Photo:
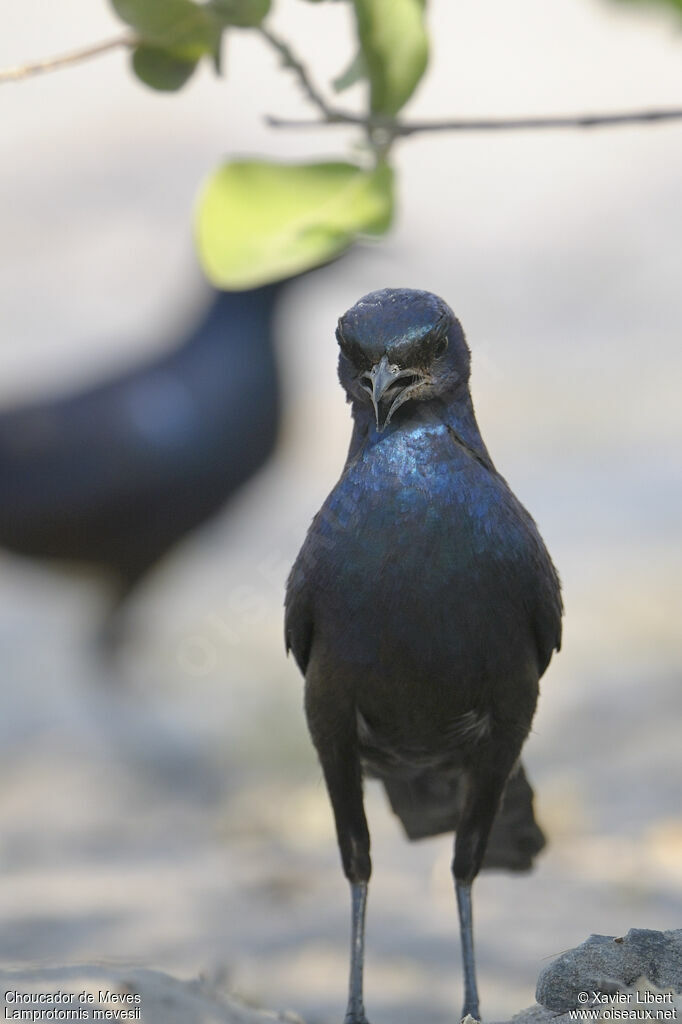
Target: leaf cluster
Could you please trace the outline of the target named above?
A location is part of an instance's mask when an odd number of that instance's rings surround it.
[[[389,163],[390,137],[367,130],[364,157],[356,162],[342,160],[293,164],[264,160],[230,160],[213,171],[201,190],[196,212],[196,237],[201,260],[209,279],[222,288],[247,288],[298,273],[332,259],[361,236],[381,234],[390,227],[394,209],[393,173]],[[297,74],[309,97],[325,116],[329,109],[321,94],[309,84],[304,66],[262,25],[270,10],[270,0],[110,0],[116,13],[135,33],[132,70],[144,84],[160,91],[178,90],[188,82],[202,59],[207,58],[219,73],[224,33],[237,29],[256,29],[278,49],[283,64]],[[366,109],[359,121],[388,124],[409,100],[425,71],[428,60],[428,39],[424,23],[424,0],[347,0],[354,20],[358,51],[345,72],[330,84],[338,92],[358,82],[365,82]]]
[[[110,0],[117,15],[134,30],[138,41],[132,52],[132,66],[137,77],[148,86],[161,91],[174,91],[182,87],[192,76],[200,60],[206,56],[213,60],[216,70],[220,71],[220,55],[223,32],[229,28],[250,28],[258,26],[269,11],[270,0],[214,0],[201,4],[186,0]]]

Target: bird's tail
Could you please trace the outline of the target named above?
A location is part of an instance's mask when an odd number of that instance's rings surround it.
[[[509,780],[491,831],[482,868],[526,871],[532,867],[534,857],[542,850],[546,842],[542,831],[536,821],[533,808],[533,791],[526,777],[523,766],[519,763]],[[407,835],[412,840],[457,830],[463,798],[461,781],[446,780],[441,776],[426,772],[417,778],[409,780],[384,779],[383,782],[393,811],[399,817]]]

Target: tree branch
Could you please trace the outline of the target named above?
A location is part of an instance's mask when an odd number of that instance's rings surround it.
[[[682,120],[682,108],[667,108],[609,113],[591,113],[576,115],[549,115],[514,118],[464,118],[451,120],[402,122],[357,115],[338,109],[328,107],[325,116],[317,120],[294,120],[268,116],[267,123],[274,128],[316,128],[342,124],[362,126],[373,131],[385,132],[389,138],[404,137],[420,133],[456,131],[496,131],[611,127],[669,121]]]
[[[592,113],[573,115],[549,115],[512,118],[463,118],[448,120],[403,122],[385,118],[357,115],[330,105],[312,80],[305,66],[287,43],[262,24],[258,29],[261,35],[279,55],[284,66],[293,71],[306,97],[319,110],[321,117],[316,120],[285,119],[274,116],[266,117],[268,124],[276,128],[316,128],[337,125],[351,125],[362,127],[370,138],[380,145],[389,145],[394,139],[420,133],[443,132],[481,132],[612,127],[682,120],[682,107],[664,108],[608,113]],[[75,64],[118,48],[135,46],[138,41],[134,36],[124,35],[59,56],[18,66],[0,71],[0,84],[15,81]]]
[[[34,75],[59,69],[100,55],[111,50],[123,47],[130,47],[136,44],[137,40],[130,36],[121,36],[62,55],[33,63],[29,63],[0,71],[0,84],[13,81],[18,81]]]
[[[323,118],[322,123],[335,123],[335,113],[312,81],[305,66],[300,59],[296,57],[289,45],[272,31],[261,24],[258,29],[259,33],[280,56],[283,66],[293,71],[298,80],[300,87],[310,102],[318,108]],[[365,123],[361,121],[357,123]]]

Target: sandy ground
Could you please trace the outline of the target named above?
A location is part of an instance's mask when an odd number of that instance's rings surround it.
[[[228,990],[259,1006],[293,1009],[310,1024],[338,1023],[345,1000],[348,907],[324,787],[304,728],[298,672],[282,655],[282,583],[309,521],[341,468],[348,436],[347,410],[335,379],[334,319],[364,291],[390,283],[429,287],[449,300],[464,322],[474,354],[474,396],[485,439],[499,467],[537,519],[565,582],[566,647],[548,672],[526,759],[550,845],[532,876],[481,876],[475,898],[480,985],[486,1019],[503,1019],[532,1002],[535,978],[548,958],[595,932],[621,934],[631,927],[678,928],[682,914],[682,818],[680,814],[680,446],[682,155],[679,127],[598,134],[415,140],[400,151],[401,216],[391,239],[296,285],[282,305],[280,349],[288,407],[279,454],[226,515],[184,545],[148,582],[131,609],[132,638],[117,669],[103,672],[90,646],[104,597],[96,582],[1,556],[0,617],[5,711],[0,727],[0,956],[3,982],[39,989],[58,980],[138,979],[146,1021],[173,1020],[162,1008],[197,992],[173,981],[205,978],[197,998],[218,1004]],[[199,178],[223,152],[343,152],[344,135],[272,136],[256,122],[262,110],[301,113],[296,89],[281,88],[274,63],[254,42],[242,37],[231,49],[232,85],[214,85],[207,74],[179,98],[156,98],[130,82],[118,57],[2,91],[8,159],[2,162],[1,398],[43,391],[153,349],[195,301],[187,215]],[[413,107],[415,115],[524,112],[679,102],[679,41],[668,25],[581,0],[506,4],[433,6],[437,68]],[[368,923],[367,1002],[373,1024],[438,1024],[460,1004],[459,956],[448,837],[407,845],[374,785],[367,793],[375,867]],[[106,36],[113,26],[103,5],[67,0],[55,26],[36,0],[24,0],[21,15],[10,13],[0,44],[2,65]],[[342,5],[283,4],[279,28],[310,42],[322,23],[344,29]],[[194,1006],[174,1019],[220,1022],[218,1010]]]
[[[219,982],[203,978],[187,981],[180,981],[163,972],[140,968],[120,968],[90,964],[73,967],[41,968],[0,972],[4,995],[5,1019],[145,1021],[149,1024],[274,1024],[278,1021],[287,1024],[304,1024],[299,1016],[289,1012],[275,1013],[256,1008],[226,993]],[[12,1016],[27,1012],[36,1016]]]

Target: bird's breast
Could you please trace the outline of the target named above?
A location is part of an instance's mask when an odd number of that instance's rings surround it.
[[[377,585],[384,576],[403,576],[426,558],[436,554],[441,560],[431,565],[432,575],[450,568],[451,556],[457,551],[461,560],[469,550],[483,552],[493,539],[491,528],[507,498],[507,489],[499,477],[454,443],[446,427],[432,427],[397,433],[364,448],[347,464],[341,479],[318,515],[316,528],[331,550],[352,555],[351,566],[363,569]]]
[[[313,583],[319,634],[334,638],[340,656],[371,672],[390,663],[395,671],[451,679],[453,663],[465,667],[471,675],[496,673],[506,653],[513,658],[513,647],[527,646],[528,620],[526,595],[535,571],[531,555],[538,542],[532,523],[501,478],[451,439],[446,427],[393,435],[360,451],[347,465],[341,479],[314,521],[305,551],[305,574]]]

